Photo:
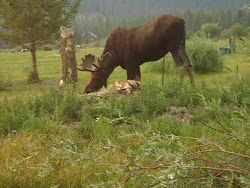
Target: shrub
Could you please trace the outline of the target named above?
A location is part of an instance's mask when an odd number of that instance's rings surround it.
[[[220,37],[223,39],[227,39],[231,37],[231,34],[229,30],[223,30],[221,33]]]
[[[237,24],[233,25],[230,29],[230,31],[231,35],[235,36],[242,37],[246,35],[246,32],[243,26],[239,24]]]
[[[221,28],[216,24],[212,23],[208,23],[201,26],[201,31],[205,33],[204,34],[207,36],[205,37],[212,38],[217,37],[219,36],[221,32]]]
[[[187,49],[189,57],[193,64],[194,68],[194,72],[202,74],[205,74],[211,72],[217,72],[222,71],[223,67],[223,62],[217,46],[213,44],[211,44],[209,40],[203,37],[193,36],[187,43]],[[153,72],[162,73],[163,67],[163,59],[160,60],[155,62],[147,63],[143,67],[146,72]],[[173,60],[172,56],[167,55],[166,58],[165,68],[164,69],[165,73],[170,74],[174,73],[174,74],[178,73],[178,70]]]
[[[210,43],[208,39],[195,36],[188,41],[187,46],[188,53],[191,60],[193,64],[194,70],[194,72],[201,74],[205,74],[211,72],[217,72],[222,71],[223,67],[223,62],[220,54],[216,45]]]

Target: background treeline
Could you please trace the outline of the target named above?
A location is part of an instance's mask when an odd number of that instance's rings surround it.
[[[91,32],[95,33],[99,38],[104,38],[108,36],[114,29],[120,26],[124,26],[135,27],[146,23],[160,15],[155,15],[148,13],[138,16],[133,16],[129,14],[125,17],[107,16],[102,15],[98,14],[88,14],[90,15],[81,14],[77,17],[73,24],[76,31],[77,42],[81,44],[81,37],[82,33]],[[218,25],[222,30],[227,30],[235,24],[239,24],[246,28],[250,26],[250,13],[244,9],[240,9],[236,12],[230,10],[226,10],[223,8],[219,8],[217,9],[213,9],[212,8],[210,12],[206,12],[202,10],[195,12],[188,9],[183,14],[177,15],[183,18],[186,22],[186,28],[188,35],[192,34],[200,30],[202,25],[209,23],[214,23]]]
[[[245,2],[246,3],[250,4],[250,0],[173,0],[96,0],[82,0],[78,15],[73,22],[73,26],[75,31],[76,40],[78,44],[82,44],[82,33],[92,32],[97,35],[100,39],[105,38],[116,28],[120,26],[124,26],[135,27],[146,23],[163,14],[173,14],[182,17],[186,22],[186,27],[188,36],[200,30],[202,25],[209,23],[214,23],[218,25],[221,31],[230,29],[235,23],[242,25],[245,29],[250,26],[250,12],[242,8]],[[0,41],[0,48],[8,47]],[[1,24],[1,17],[0,22]]]
[[[134,1],[128,0],[83,0],[79,10],[79,14],[73,24],[76,31],[76,36],[78,44],[82,42],[81,37],[82,33],[91,32],[95,33],[100,38],[106,38],[116,27],[123,26],[135,27],[146,23],[160,15],[167,14],[174,14],[183,18],[186,22],[186,28],[188,32],[188,35],[192,34],[200,30],[202,25],[209,23],[215,23],[223,30],[231,28],[236,23],[241,25],[246,28],[246,27],[250,26],[250,14],[247,10],[242,8],[245,1],[247,0],[168,0],[138,0]]]
[[[106,16],[127,17],[128,15],[133,16],[138,16],[150,13],[151,14],[156,15],[169,13],[170,14],[183,14],[188,8],[191,11],[195,12],[198,10],[203,10],[209,12],[213,8],[217,8],[222,7],[226,10],[230,10],[234,12],[241,8],[244,3],[250,3],[250,0],[83,0],[80,9],[79,8],[80,13],[85,14],[99,13],[100,14]]]

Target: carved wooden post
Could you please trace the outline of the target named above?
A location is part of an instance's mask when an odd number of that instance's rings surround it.
[[[72,82],[75,84],[78,80],[77,74],[76,55],[75,47],[74,32],[72,28],[65,28],[63,25],[61,28],[61,48],[60,53],[61,51],[62,67],[62,77],[60,80],[59,86],[59,90],[61,90],[63,88],[63,84]]]

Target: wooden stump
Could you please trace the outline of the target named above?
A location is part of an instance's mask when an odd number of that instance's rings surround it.
[[[74,31],[72,28],[65,28],[63,25],[61,28],[61,48],[60,53],[61,51],[62,67],[62,76],[60,80],[59,86],[59,90],[61,90],[63,87],[64,83],[71,83],[75,84],[78,80],[77,73],[76,54],[75,48]]]

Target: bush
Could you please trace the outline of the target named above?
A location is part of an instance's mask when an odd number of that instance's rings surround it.
[[[204,34],[207,36],[205,37],[212,38],[217,37],[219,36],[221,32],[221,28],[216,24],[212,23],[208,23],[201,26],[201,31],[205,33]]]
[[[194,68],[194,72],[201,74],[205,74],[211,72],[217,72],[222,71],[223,67],[223,62],[217,46],[213,44],[210,43],[209,40],[203,37],[202,38],[195,35],[188,40],[187,45],[188,54],[193,64]],[[143,68],[145,68],[145,71],[149,72],[153,72],[162,73],[163,65],[163,59],[160,60],[155,62],[150,63],[146,63]],[[164,70],[166,74],[178,73],[178,70],[173,60],[172,56],[166,56],[166,61]]]
[[[211,72],[217,72],[222,71],[223,67],[223,62],[217,46],[210,43],[206,38],[202,38],[195,36],[188,41],[187,46],[188,53],[191,60],[193,64],[194,70],[194,72],[201,74],[205,74]]]
[[[229,30],[223,30],[221,33],[220,37],[223,39],[227,39],[231,37],[231,34]]]
[[[231,35],[241,37],[246,36],[246,32],[243,26],[239,24],[237,24],[233,25],[230,29],[230,31]]]

